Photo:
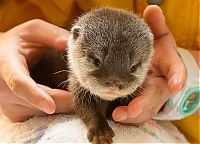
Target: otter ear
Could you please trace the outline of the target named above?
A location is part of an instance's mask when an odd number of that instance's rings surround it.
[[[81,27],[79,26],[74,26],[71,31],[74,41],[75,40],[80,36],[81,32]]]

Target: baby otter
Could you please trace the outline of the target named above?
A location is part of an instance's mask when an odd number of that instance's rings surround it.
[[[110,8],[102,8],[93,10],[80,17],[74,24],[71,30],[71,35],[68,42],[68,50],[67,54],[68,59],[69,73],[68,77],[69,81],[68,90],[72,92],[74,96],[74,107],[77,114],[82,120],[88,128],[88,134],[87,134],[89,141],[95,144],[111,144],[114,133],[108,124],[105,118],[111,118],[112,112],[116,106],[123,105],[128,105],[129,101],[134,97],[137,96],[144,82],[145,77],[149,67],[153,51],[153,36],[147,25],[138,17],[135,14],[122,10]],[[38,65],[35,69],[39,69],[32,74],[36,81],[54,88],[63,80],[67,79],[67,74],[63,72],[60,76],[51,74],[58,70],[67,68],[66,64],[60,60],[60,55],[50,52],[50,54],[46,54],[43,60]]]
[[[78,116],[79,116],[88,128],[88,133],[87,135],[90,142],[97,144],[101,144],[112,143],[112,138],[114,134],[112,130],[109,126],[105,118],[107,108],[102,111],[102,105],[106,104],[113,109],[118,105],[127,105],[131,98],[137,95],[139,90],[142,86],[149,67],[153,51],[153,36],[147,25],[138,17],[135,14],[122,10],[110,8],[102,8],[93,10],[80,17],[74,24],[71,30],[72,34],[68,42],[68,59],[70,72],[69,77],[69,89],[75,97],[74,102],[74,106]],[[111,116],[112,110],[108,110]]]

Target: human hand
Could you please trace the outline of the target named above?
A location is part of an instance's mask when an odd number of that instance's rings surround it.
[[[144,89],[141,94],[130,102],[128,106],[120,106],[115,109],[112,114],[114,120],[124,123],[131,123],[138,124],[143,123],[147,121],[157,114],[162,107],[169,98],[177,93],[183,86],[185,82],[186,76],[186,69],[177,51],[176,43],[172,35],[169,31],[165,23],[165,19],[160,8],[154,5],[147,7],[143,13],[143,17],[150,27],[155,38],[154,45],[155,51],[154,56],[152,60],[152,65],[149,73],[145,82]]]
[[[42,55],[46,47],[50,47],[60,51],[65,50],[66,46],[66,42],[69,35],[67,31],[58,27],[45,22],[41,20],[31,20],[31,21],[21,24],[6,32],[0,34],[0,100],[0,106],[3,112],[11,121],[15,122],[19,121],[23,121],[35,115],[40,115],[51,114],[55,112],[59,113],[72,111],[72,98],[70,93],[66,91],[56,89],[52,89],[48,87],[41,85],[37,84],[34,80],[30,78],[29,68],[35,65]]]

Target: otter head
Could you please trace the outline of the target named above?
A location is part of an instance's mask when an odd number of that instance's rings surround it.
[[[100,9],[94,10],[86,14],[79,18],[72,28],[71,33],[72,34],[68,43],[68,51],[69,65],[72,72],[76,77],[81,86],[88,90],[93,94],[107,100],[112,100],[121,97],[126,96],[134,92],[138,87],[142,85],[149,67],[152,54],[153,50],[153,37],[147,25],[139,18],[135,15],[122,10],[107,8]]]

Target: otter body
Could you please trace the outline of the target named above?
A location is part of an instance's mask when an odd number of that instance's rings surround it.
[[[70,37],[68,43],[68,52],[67,52],[69,71],[69,81],[68,90],[72,92],[74,96],[74,107],[77,114],[82,120],[88,128],[88,134],[87,134],[89,141],[95,144],[111,144],[114,133],[106,121],[105,117],[111,118],[112,112],[115,107],[121,105],[128,105],[129,101],[134,97],[137,96],[142,87],[146,75],[149,67],[153,51],[153,36],[147,25],[138,17],[134,14],[123,10],[108,8],[103,8],[101,9],[96,9],[89,12],[80,17],[74,24],[71,30],[72,35]]]
[[[78,115],[86,125],[88,129],[88,138],[90,142],[100,144],[112,143],[112,139],[114,133],[106,121],[105,116],[111,116],[113,108],[119,105],[127,105],[132,98],[137,95],[142,86],[149,67],[151,58],[153,51],[153,37],[147,25],[139,18],[135,14],[127,12],[123,10],[107,8],[93,10],[80,17],[73,26],[71,32],[72,34],[68,43],[68,59],[70,72],[69,85],[69,89],[75,97],[74,104],[75,109]],[[102,103],[107,104],[107,109],[106,106],[103,112],[101,109]]]

